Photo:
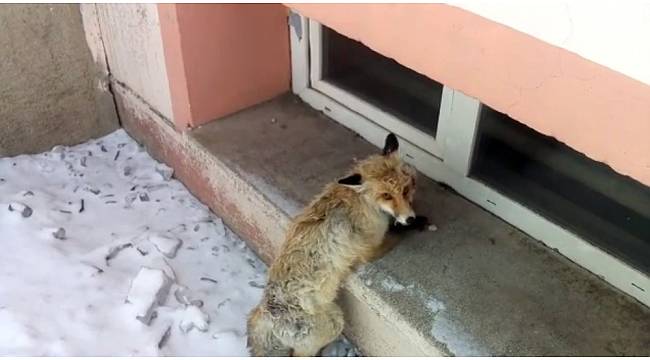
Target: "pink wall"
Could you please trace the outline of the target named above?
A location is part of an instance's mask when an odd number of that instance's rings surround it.
[[[158,7],[175,123],[180,128],[199,125],[269,99],[289,90],[290,80],[289,40],[286,8],[278,4],[160,4]]]
[[[650,87],[642,83],[562,49],[466,11],[444,4],[289,4],[291,8],[326,25],[351,38],[359,40],[374,50],[394,59],[404,65],[467,94],[541,132],[552,136],[594,159],[608,164],[621,173],[629,175],[650,186]]]

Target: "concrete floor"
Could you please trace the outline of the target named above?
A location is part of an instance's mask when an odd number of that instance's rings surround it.
[[[359,270],[348,283],[342,297],[349,323],[345,333],[368,355],[562,355],[650,355],[650,312],[647,308],[523,233],[431,180],[421,177],[415,207],[419,212],[430,217],[440,229],[435,232],[418,233],[405,236],[400,245],[384,258]],[[290,217],[296,214],[325,184],[343,174],[354,161],[378,150],[357,135],[305,105],[292,96],[285,96],[193,130],[188,136],[175,135],[167,130],[168,136],[156,136],[157,141],[179,142],[186,149],[188,158],[208,157],[212,159],[196,166],[211,167],[215,177],[225,179],[214,184],[215,188],[231,187],[239,195],[235,198],[218,189],[220,201],[248,203],[231,214],[218,214],[231,219],[233,228],[247,208],[256,231],[249,230],[249,225],[241,225],[242,232],[267,261],[283,239],[280,235]],[[156,146],[141,129],[153,126],[151,120],[127,118],[125,126],[156,151]],[[204,197],[217,213],[225,211],[216,201]],[[256,213],[253,203],[264,205],[264,211]]]

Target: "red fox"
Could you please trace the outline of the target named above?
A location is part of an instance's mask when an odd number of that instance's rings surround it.
[[[400,160],[397,153],[399,144],[395,134],[388,134],[382,155],[374,155],[358,163],[348,176],[328,185],[292,222],[279,255],[269,269],[268,280],[261,303],[249,314],[247,325],[248,337],[247,344],[253,356],[315,356],[325,346],[337,338],[342,332],[344,325],[343,313],[335,301],[340,284],[356,266],[380,257],[393,246],[383,239],[389,227],[393,226],[397,229],[425,228],[429,221],[424,217],[415,215],[411,205],[415,190],[415,170]]]

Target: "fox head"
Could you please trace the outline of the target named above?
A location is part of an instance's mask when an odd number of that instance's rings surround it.
[[[358,163],[353,170],[352,174],[338,181],[339,184],[352,188],[363,196],[368,201],[395,219],[395,221],[403,225],[408,225],[415,220],[415,214],[412,208],[412,204],[415,188],[416,172],[413,167],[403,162],[398,155],[399,142],[396,136],[391,133],[386,137],[384,147],[381,155],[373,155]]]

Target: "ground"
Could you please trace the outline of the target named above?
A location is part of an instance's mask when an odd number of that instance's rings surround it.
[[[246,356],[245,316],[260,298],[265,279],[265,266],[230,229],[179,182],[173,178],[171,169],[155,161],[123,131],[119,130],[111,135],[73,147],[57,147],[46,153],[0,159],[0,325],[0,355],[59,356],[166,356]],[[326,350],[326,355],[353,355],[357,352],[342,338]]]

